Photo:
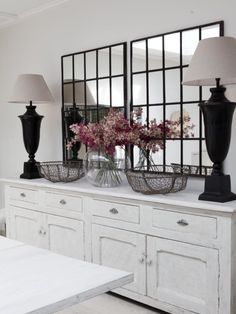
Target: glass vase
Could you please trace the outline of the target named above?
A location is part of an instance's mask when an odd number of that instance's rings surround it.
[[[149,151],[144,149],[140,149],[139,152],[139,158],[138,162],[135,166],[135,169],[139,170],[143,170],[156,171],[157,169],[157,168],[154,161],[152,157],[152,153]]]
[[[130,163],[129,159],[125,158],[125,160],[122,158],[118,158],[108,155],[101,151],[89,151],[85,154],[84,161],[84,165],[85,175],[88,182],[95,186],[108,188],[113,187],[119,186],[122,182],[122,178],[123,176],[124,170],[130,167]]]

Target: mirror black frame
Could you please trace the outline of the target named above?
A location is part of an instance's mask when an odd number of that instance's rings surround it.
[[[78,143],[73,146],[72,150],[68,151],[66,146],[73,136],[73,133],[69,130],[69,126],[74,123],[80,123],[81,121],[92,122],[97,122],[107,113],[109,109],[113,107],[124,111],[125,117],[127,114],[127,42],[123,42],[114,44],[92,49],[64,55],[61,58],[61,69],[62,91],[62,106],[61,110],[62,118],[62,135],[63,157],[63,161],[78,160],[78,152],[80,148],[80,144]],[[123,78],[123,106],[115,106],[112,102],[112,81],[117,78]],[[113,74],[112,67],[112,49],[120,46],[122,47],[123,55],[123,68],[119,74]],[[102,80],[109,80],[109,106],[102,106],[99,102],[99,83]],[[105,76],[99,75],[99,52],[106,49],[108,50],[109,66],[109,73]],[[86,65],[87,67],[86,57],[90,53],[94,53],[96,57],[95,64],[95,76],[91,78],[87,78],[86,73]],[[87,84],[92,81],[96,83],[96,99],[93,107],[88,108],[87,103],[88,93]],[[84,109],[76,103],[76,84],[82,83],[84,91]],[[75,56],[82,56],[83,62],[83,68],[82,79],[77,79],[75,76]],[[64,79],[64,60],[67,58],[71,58],[71,67],[72,75],[71,79],[67,80]],[[68,106],[65,105],[65,96],[64,89],[70,85],[71,85],[72,97],[71,104]]]
[[[182,44],[182,38],[183,32],[194,30],[198,30],[199,34],[199,40],[202,40],[202,32],[205,28],[217,25],[219,26],[219,37],[224,35],[224,21],[217,21],[219,22],[210,23],[166,33],[161,34],[138,39],[131,41],[130,54],[131,100],[131,111],[138,107],[146,107],[146,122],[148,126],[150,121],[149,110],[150,106],[162,106],[163,110],[163,115],[162,120],[166,121],[166,110],[168,105],[180,105],[181,133],[181,137],[172,139],[168,138],[164,135],[163,139],[164,144],[163,155],[163,165],[166,165],[166,145],[167,141],[174,140],[180,141],[180,165],[184,166],[184,145],[185,141],[194,140],[198,142],[198,146],[199,162],[197,166],[188,165],[191,169],[191,175],[203,176],[210,174],[211,168],[206,166],[202,165],[202,147],[204,139],[203,134],[203,121],[201,112],[199,107],[199,136],[191,138],[183,138],[183,109],[185,104],[197,104],[204,101],[201,86],[199,89],[199,99],[190,101],[184,101],[183,96],[183,87],[181,83],[183,79],[183,70],[189,66],[183,63]],[[165,65],[165,36],[180,33],[180,54],[179,65],[170,67]],[[166,102],[166,71],[178,69],[180,73],[180,84],[179,89],[180,98],[178,102]],[[162,75],[163,93],[163,102],[154,104],[150,104],[149,99],[149,74],[156,71],[161,71]],[[161,38],[162,42],[162,64],[161,68],[155,69],[149,69],[148,60],[148,40],[155,38]],[[138,105],[134,103],[134,94],[133,83],[135,75],[141,75],[145,75],[146,93],[146,103]],[[145,42],[145,70],[139,71],[133,71],[134,51],[134,45],[139,42]],[[132,163],[134,166],[134,153],[132,149],[131,158]]]

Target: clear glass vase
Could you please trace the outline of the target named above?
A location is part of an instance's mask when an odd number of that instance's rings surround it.
[[[110,188],[108,187],[115,187],[121,184],[124,170],[130,167],[130,162],[128,158],[120,158],[112,157],[108,155],[101,151],[88,151],[84,157],[84,167],[86,179],[94,186]]]
[[[151,152],[144,149],[140,149],[139,152],[139,159],[137,164],[135,165],[135,169],[139,170],[143,170],[156,171],[156,166],[154,161],[152,157],[152,153]]]

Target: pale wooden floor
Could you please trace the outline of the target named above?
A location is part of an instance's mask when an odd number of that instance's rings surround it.
[[[76,306],[74,306],[66,310],[61,311],[56,314],[114,314],[154,314],[162,313],[157,311],[153,311],[124,300],[116,297],[112,295],[105,294],[82,303]]]

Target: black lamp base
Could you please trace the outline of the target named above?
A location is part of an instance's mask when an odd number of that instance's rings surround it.
[[[41,177],[38,170],[36,163],[28,162],[24,162],[24,170],[22,174],[21,173],[20,178],[27,179],[34,179],[41,178]]]
[[[236,194],[232,193],[231,190],[231,184],[230,175],[224,175],[216,176],[212,175],[205,178],[205,185],[204,192],[199,196],[199,200],[209,201],[218,202],[225,202],[232,201],[236,199]]]

